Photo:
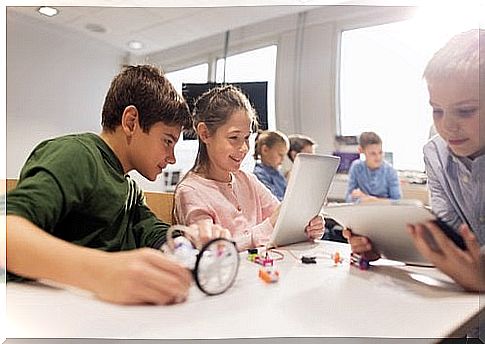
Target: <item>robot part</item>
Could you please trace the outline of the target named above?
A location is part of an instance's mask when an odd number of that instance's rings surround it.
[[[279,279],[279,271],[274,269],[271,265],[270,267],[261,267],[259,270],[259,278],[260,278],[267,283],[274,283],[278,281]]]

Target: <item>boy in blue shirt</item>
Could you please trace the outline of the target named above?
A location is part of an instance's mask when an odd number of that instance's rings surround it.
[[[359,153],[365,154],[365,161],[359,160],[355,160],[350,167],[348,185],[346,196],[346,202],[364,202],[375,201],[381,199],[391,199],[396,200],[401,198],[401,193],[399,181],[397,174],[392,166],[383,160],[382,141],[380,137],[374,132],[364,132],[360,135],[359,142]]]

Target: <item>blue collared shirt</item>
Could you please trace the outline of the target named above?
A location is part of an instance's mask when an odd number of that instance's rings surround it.
[[[399,180],[396,170],[388,163],[384,160],[379,168],[373,170],[369,169],[365,161],[359,160],[355,160],[350,167],[348,185],[346,196],[346,202],[353,202],[358,201],[351,196],[353,190],[359,188],[363,193],[380,198],[384,198],[396,200],[401,198],[401,192]]]
[[[254,173],[261,182],[270,190],[272,194],[276,196],[279,201],[282,201],[286,190],[287,182],[283,175],[277,170],[272,167],[265,165],[261,163],[256,163],[254,170]]]
[[[481,246],[485,245],[485,155],[481,155],[473,160],[465,157],[457,157],[450,151],[446,143],[440,136],[436,135],[424,146],[424,158],[430,194],[431,207],[434,213],[457,230],[460,224],[465,223],[473,230]]]

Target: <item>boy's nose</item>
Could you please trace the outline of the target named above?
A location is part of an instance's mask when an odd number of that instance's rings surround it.
[[[167,156],[166,159],[165,159],[168,164],[174,164],[176,163],[176,159],[174,154],[174,150],[171,150]]]
[[[446,130],[451,132],[456,131],[459,127],[459,125],[456,116],[453,116],[455,115],[449,113],[445,113],[443,117],[443,125]]]

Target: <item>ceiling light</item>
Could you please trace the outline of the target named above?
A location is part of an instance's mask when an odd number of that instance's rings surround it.
[[[89,23],[85,25],[85,27],[86,29],[92,32],[99,33],[103,33],[107,31],[105,27],[99,24],[91,23]]]
[[[144,47],[143,43],[139,41],[134,40],[129,42],[128,43],[128,47],[131,49],[135,50],[139,50],[143,48]]]
[[[56,15],[59,13],[58,9],[52,7],[42,6],[44,7],[39,7],[37,11],[41,14],[46,16],[51,17]]]

